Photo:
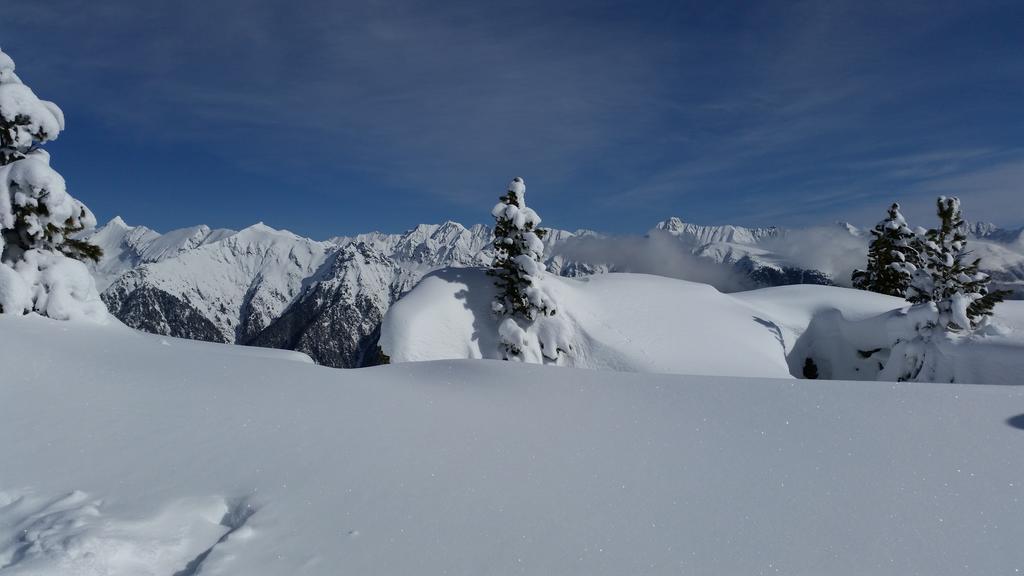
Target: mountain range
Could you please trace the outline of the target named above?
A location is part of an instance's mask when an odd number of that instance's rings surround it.
[[[259,223],[239,231],[196,226],[161,234],[143,226],[130,226],[118,217],[87,236],[104,250],[103,258],[91,268],[110,312],[129,326],[152,333],[199,340],[295,350],[306,353],[318,363],[336,367],[357,367],[378,363],[377,341],[383,316],[390,306],[427,274],[440,268],[486,266],[491,260],[491,228],[479,224],[469,227],[453,222],[419,226],[398,234],[376,232],[317,241]],[[864,232],[847,224],[825,228],[809,239],[802,230],[695,225],[673,217],[657,224],[646,237],[629,239],[609,237],[590,231],[551,230],[545,237],[548,271],[568,277],[618,271],[631,271],[697,279],[714,284],[724,291],[777,285],[844,283],[849,273],[829,265],[842,257],[855,261],[863,257],[867,242]],[[1024,295],[1024,230],[1003,230],[986,223],[972,225],[972,247],[999,284]],[[813,245],[815,257],[807,257],[806,243]]]

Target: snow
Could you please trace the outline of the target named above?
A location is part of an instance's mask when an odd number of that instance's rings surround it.
[[[30,289],[19,274],[11,267],[0,263],[0,311],[10,314],[15,313],[19,314],[32,309],[32,302]]]
[[[0,317],[0,438],[0,541],[0,569],[5,575],[238,574],[611,574],[1008,574],[1024,566],[1024,463],[1013,450],[1024,433],[1007,422],[1024,413],[1024,389],[1016,387],[811,381],[630,374],[491,362],[444,361],[344,371],[305,364],[276,352],[170,339],[133,332],[115,324],[103,326],[30,317]]]
[[[780,328],[787,353],[791,353],[796,340],[804,333],[815,317],[832,312],[841,314],[845,319],[853,321],[863,320],[884,314],[907,305],[903,299],[867,291],[846,288],[811,285],[796,285],[767,288],[732,294],[737,299],[754,308]]]
[[[15,226],[13,209],[17,207],[45,207],[46,215],[32,214],[25,217],[28,224],[26,231],[33,239],[42,237],[46,224],[50,222],[61,224],[70,219],[77,219],[81,216],[81,222],[87,229],[95,226],[95,218],[82,204],[67,193],[64,179],[49,166],[50,159],[49,154],[43,150],[35,150],[22,159],[0,167],[0,228],[9,229]]]
[[[198,336],[164,321],[184,309],[191,310],[192,318],[217,327],[202,331],[206,338],[292,347],[299,337],[305,339],[303,350],[314,355],[319,361],[348,366],[322,351],[347,338],[355,347],[368,334],[374,332],[379,314],[427,273],[442,266],[486,266],[492,259],[490,228],[478,225],[467,228],[455,222],[417,226],[401,234],[371,233],[335,238],[323,243],[287,234],[300,256],[308,243],[325,245],[326,256],[318,268],[299,258],[293,273],[305,276],[299,283],[283,286],[271,275],[244,276],[237,271],[240,266],[255,269],[259,250],[209,249],[237,233],[201,225],[161,235],[143,226],[129,226],[117,218],[88,238],[103,248],[105,257],[92,270],[112,312],[133,326],[166,334]],[[750,284],[743,271],[717,263],[747,257],[775,267],[794,264],[779,256],[787,251],[772,244],[778,253],[754,246],[737,244],[733,256],[712,252],[731,249],[727,243],[708,245],[695,257],[686,243],[664,230],[636,239],[602,238],[590,231],[567,232],[550,229],[543,239],[549,256],[547,269],[575,276],[605,271],[653,273],[710,283],[723,291],[732,292]],[[343,247],[364,244],[380,254],[365,260],[372,266],[395,271],[367,271],[372,275],[395,275],[395,281],[354,284],[337,292],[344,295],[341,314],[362,328],[328,331],[323,326],[339,325],[338,315],[329,320],[325,317],[340,309],[316,286],[327,279]],[[236,326],[246,326],[247,295],[226,299],[224,292],[234,292],[239,284],[255,289],[266,282],[269,293],[278,292],[288,303],[282,316],[273,316],[279,306],[258,309],[253,328],[240,335]],[[817,258],[835,260],[834,255],[847,253],[834,250],[824,228],[819,236],[807,237],[808,243],[823,246]],[[322,326],[301,336],[308,326],[309,297],[319,301],[316,309],[324,311]],[[162,304],[159,309],[141,310],[154,294],[168,294],[183,304],[177,308]],[[997,279],[1003,288],[1016,277],[1024,278],[1024,262]],[[700,227],[700,234],[707,238],[728,237],[728,227]],[[273,333],[259,333],[260,323],[267,320],[282,327]],[[178,236],[188,241],[169,243],[164,251],[156,241]],[[866,249],[863,245],[851,266],[864,264]],[[837,226],[830,233],[850,237],[850,230]],[[352,263],[345,275],[357,277],[359,264]],[[347,302],[374,302],[373,306],[350,306]],[[790,229],[784,238],[805,238]],[[295,327],[292,334],[282,335],[286,324]],[[287,291],[297,284],[300,293],[296,296]],[[765,234],[778,229],[749,229]],[[121,305],[127,299],[134,300],[131,306]],[[982,243],[971,241],[972,251]],[[128,274],[119,286],[116,279]]]
[[[781,328],[792,373],[799,374],[805,358],[813,357],[819,368],[821,378],[868,380],[897,378],[895,363],[884,375],[879,368],[879,362],[888,363],[890,349],[899,338],[909,338],[918,319],[907,316],[921,311],[911,311],[902,299],[864,291],[833,287],[807,285],[770,288],[731,295],[759,310]],[[931,371],[933,380],[998,384],[1019,384],[1024,367],[1024,301],[1010,301],[997,304],[991,326],[968,337],[943,336],[936,341],[943,361]],[[859,353],[873,351],[869,356]]]
[[[352,237],[337,237],[330,240],[341,247],[350,244],[363,243],[399,262],[405,268],[423,273],[445,266],[467,266],[482,265],[491,261],[487,253],[492,236],[490,228],[479,224],[468,228],[456,222],[447,221],[441,224],[421,224],[401,234],[388,234],[377,232],[362,234]]]
[[[574,351],[567,360],[572,366],[644,372],[789,377],[784,351],[775,327],[758,319],[757,314],[740,301],[702,284],[640,274],[608,274],[581,279],[567,279],[549,275],[544,278],[545,286],[561,304],[556,314],[571,324],[575,335],[570,342]],[[477,269],[446,269],[426,277],[414,290],[393,305],[382,323],[380,346],[393,362],[402,362],[462,358],[501,358],[496,339],[499,324],[490,307],[495,292],[494,278]],[[537,332],[547,329],[542,316]]]
[[[142,265],[123,274],[106,289],[106,296],[113,300],[112,309],[128,298],[141,286],[153,287],[187,302],[213,323],[222,341],[235,342],[240,330],[246,330],[251,335],[266,327],[294,301],[311,277],[325,261],[334,245],[301,238],[290,232],[275,230],[263,224],[256,224],[236,233],[216,233],[225,236],[212,242],[206,242],[215,232],[205,227],[182,230],[166,243],[162,236],[141,247],[141,257],[160,257],[172,251],[180,252],[175,256]]]
[[[33,310],[56,319],[89,319],[101,323],[107,321],[107,313],[88,269],[80,262],[70,259],[65,234],[93,229],[97,221],[87,207],[68,193],[64,178],[50,166],[50,154],[38,146],[57,137],[64,128],[64,115],[54,103],[41,100],[14,74],[14,61],[0,50],[0,117],[4,122],[3,144],[0,148],[0,314],[16,315]]]
[[[42,251],[34,249],[24,253],[23,260],[17,262],[14,268],[28,290],[28,299],[21,308],[12,306],[9,313],[34,310],[56,320],[89,320],[100,323],[109,321],[107,310],[99,295],[90,272],[82,262],[67,257],[59,253]]]
[[[159,262],[173,258],[185,252],[201,246],[219,241],[237,233],[227,229],[213,229],[205,225],[194,226],[173,230],[163,234],[143,226],[130,226],[120,216],[116,216],[104,226],[82,236],[103,250],[103,255],[99,262],[89,265],[96,279],[98,289],[102,292],[121,276],[127,272],[143,264]]]
[[[821,378],[852,380],[897,379],[896,366],[883,373],[878,364],[887,362],[891,348],[913,328],[913,319],[905,319],[907,304],[903,299],[860,290],[816,285],[785,286],[724,295],[707,285],[641,274],[607,274],[581,279],[545,277],[545,286],[561,304],[557,314],[571,326],[571,334],[550,334],[546,316],[538,319],[538,327],[521,335],[505,325],[504,331],[528,344],[547,336],[574,351],[564,364],[577,367],[626,371],[730,376],[799,377],[807,357],[819,366]],[[429,276],[389,310],[382,323],[380,345],[393,363],[466,358],[501,359],[496,340],[500,327],[489,305],[494,292],[493,278],[476,269],[448,269]],[[934,380],[994,384],[1017,384],[1024,369],[1024,303],[1008,302],[997,306],[993,327],[969,336],[948,339],[941,344],[943,363],[924,375]],[[542,362],[536,354],[530,361]]]
[[[17,119],[8,136],[12,144],[11,148],[25,154],[32,148],[33,142],[42,142],[54,140],[65,127],[64,113],[53,103],[39,99],[29,87],[24,85],[16,73],[14,61],[5,53],[0,50],[0,115],[6,122],[14,124]]]
[[[732,243],[742,245],[754,244],[762,240],[775,237],[781,233],[780,229],[774,227],[764,228],[748,228],[730,225],[716,226],[699,225],[685,222],[677,217],[672,217],[655,225],[655,229],[662,230],[672,235],[687,239],[692,243],[704,245],[716,243]]]

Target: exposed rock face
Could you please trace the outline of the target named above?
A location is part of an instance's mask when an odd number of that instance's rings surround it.
[[[102,296],[110,312],[126,324],[140,330],[151,333],[212,342],[228,342],[218,327],[189,302],[159,289],[142,284],[127,292],[123,285],[108,289]]]

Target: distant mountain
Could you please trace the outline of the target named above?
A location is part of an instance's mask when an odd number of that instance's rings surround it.
[[[969,229],[972,235],[976,238],[1014,246],[1020,249],[1024,249],[1024,228],[1006,229],[1002,229],[991,223],[974,223],[969,225]]]
[[[711,226],[686,223],[675,216],[657,224],[654,229],[665,232],[679,239],[688,245],[695,256],[723,264],[730,265],[750,278],[756,287],[796,284],[834,284],[827,274],[812,270],[806,270],[787,262],[785,258],[775,254],[763,245],[765,241],[779,239],[786,231],[777,227],[751,228],[729,225]]]
[[[704,258],[745,269],[758,286],[767,286],[789,284],[812,284],[845,283],[847,278],[834,278],[804,261],[793,248],[802,248],[805,253],[808,247],[799,247],[799,243],[809,244],[814,238],[808,238],[805,230],[790,230],[783,228],[747,228],[736,226],[704,226],[685,223],[678,218],[671,218],[656,225],[656,229],[667,232],[690,243],[694,254]],[[979,222],[967,224],[971,239],[968,245],[974,256],[982,259],[982,269],[991,275],[995,288],[1010,290],[1015,298],[1024,298],[1024,229],[1002,229],[992,223]],[[856,238],[868,243],[870,236],[867,231],[845,222],[839,222],[835,228],[837,244],[844,238]],[[841,251],[835,248],[837,258]]]
[[[1024,228],[1012,229],[1001,229],[991,224],[980,225],[976,224],[971,226],[973,238],[967,245],[973,257],[981,259],[981,269],[991,275],[994,288],[1010,291],[1013,299],[1024,299]]]
[[[725,243],[729,244],[752,245],[768,238],[777,238],[780,234],[780,229],[775,227],[759,228],[751,228],[729,225],[722,225],[712,226],[687,223],[676,217],[672,217],[655,225],[655,229],[664,231],[672,235],[685,240],[694,245],[704,245]]]
[[[314,241],[258,224],[208,243],[196,242],[194,247],[158,260],[145,262],[121,275],[102,294],[114,316],[134,319],[129,324],[150,332],[173,335],[192,332],[200,334],[203,340],[245,343],[276,319],[297,296],[335,248],[332,244]],[[196,325],[196,315],[204,320]]]
[[[565,276],[576,276],[610,272],[640,272],[706,282],[726,291],[792,284],[834,284],[828,273],[802,266],[775,250],[789,231],[774,227],[752,228],[730,225],[711,226],[688,223],[675,216],[658,223],[643,239],[633,238],[625,242],[612,238],[597,242],[588,248],[584,242],[571,243],[558,251],[548,264],[549,271]],[[835,230],[831,235],[852,234]],[[710,269],[711,265],[718,267],[717,272]]]
[[[439,268],[486,266],[491,260],[491,228],[481,225],[467,227],[454,222],[418,226],[399,234],[376,232],[318,241],[259,224],[237,231],[196,226],[161,234],[143,226],[129,226],[117,217],[88,236],[105,251],[103,259],[92,268],[110,312],[132,327],[149,332],[193,339],[297,350],[308,354],[319,363],[337,367],[353,367],[375,363],[380,321],[390,306],[416,285],[424,275]],[[792,284],[828,284],[837,280],[785,250],[788,241],[798,242],[798,232],[774,227],[702,226],[671,218],[657,224],[648,237],[669,238],[668,248],[744,278],[744,287]],[[983,267],[1002,285],[1024,294],[1024,242],[1021,231],[1004,231],[990,225],[972,225],[972,247],[983,260]],[[623,265],[592,254],[585,258],[569,258],[558,252],[563,243],[593,240],[616,243],[594,232],[553,230],[544,239],[549,252],[548,270],[565,276],[581,276],[621,270]],[[847,223],[825,229],[832,239],[861,238],[863,232]],[[854,256],[860,258],[860,244],[855,243]]]

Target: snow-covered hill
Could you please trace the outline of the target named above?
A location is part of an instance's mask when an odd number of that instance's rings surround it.
[[[790,377],[778,331],[742,303],[710,286],[649,275],[611,273],[582,279],[551,278],[546,285],[555,301],[561,303],[558,312],[572,325],[574,352],[567,359],[571,366],[629,371],[776,377]],[[402,362],[462,358],[500,358],[497,342],[498,322],[490,310],[496,292],[492,278],[479,269],[445,269],[425,278],[414,290],[391,308],[383,322],[380,346],[393,362]]]
[[[385,574],[752,574],[907,575],[1011,574],[1024,564],[1024,462],[1015,452],[1024,440],[1024,391],[1022,387],[785,380],[631,374],[480,361],[420,363],[341,372],[304,363],[298,354],[187,341],[101,326],[4,315],[0,325],[0,571],[6,576],[282,575]]]
[[[198,226],[160,234],[142,226],[130,227],[117,217],[90,237],[104,249],[104,258],[92,270],[113,314],[129,325],[153,333],[206,340],[295,349],[307,353],[320,363],[343,368],[374,363],[379,322],[388,308],[426,274],[442,267],[478,267],[490,262],[490,228],[478,225],[467,228],[455,222],[419,226],[400,234],[370,233],[320,242],[258,224],[238,232]],[[634,239],[605,237],[589,231],[570,232],[555,230],[545,238],[549,271],[572,277],[619,271],[653,273],[705,282],[727,291],[795,283],[826,284],[849,275],[849,270],[863,260],[867,244],[859,230],[849,226],[805,231],[729,226],[698,226],[673,218],[658,224],[647,237]],[[989,226],[972,227],[985,238],[971,242],[1001,284],[1024,286],[1024,244],[1018,250],[1015,236]]]
[[[777,287],[725,295],[707,285],[648,275],[613,273],[581,279],[547,277],[544,286],[558,306],[561,322],[569,326],[571,353],[560,356],[560,365],[623,371],[740,376],[799,377],[808,358],[820,368],[822,378],[865,380],[877,378],[901,325],[890,318],[907,305],[905,300],[875,293],[838,287],[813,285]],[[382,325],[380,347],[395,363],[447,359],[501,359],[497,320],[490,308],[496,294],[492,279],[479,269],[445,269],[429,276],[387,312]],[[996,309],[995,328],[942,348],[951,378],[959,382],[1017,384],[1024,369],[1024,323],[1020,323],[1024,301],[1002,302]]]

